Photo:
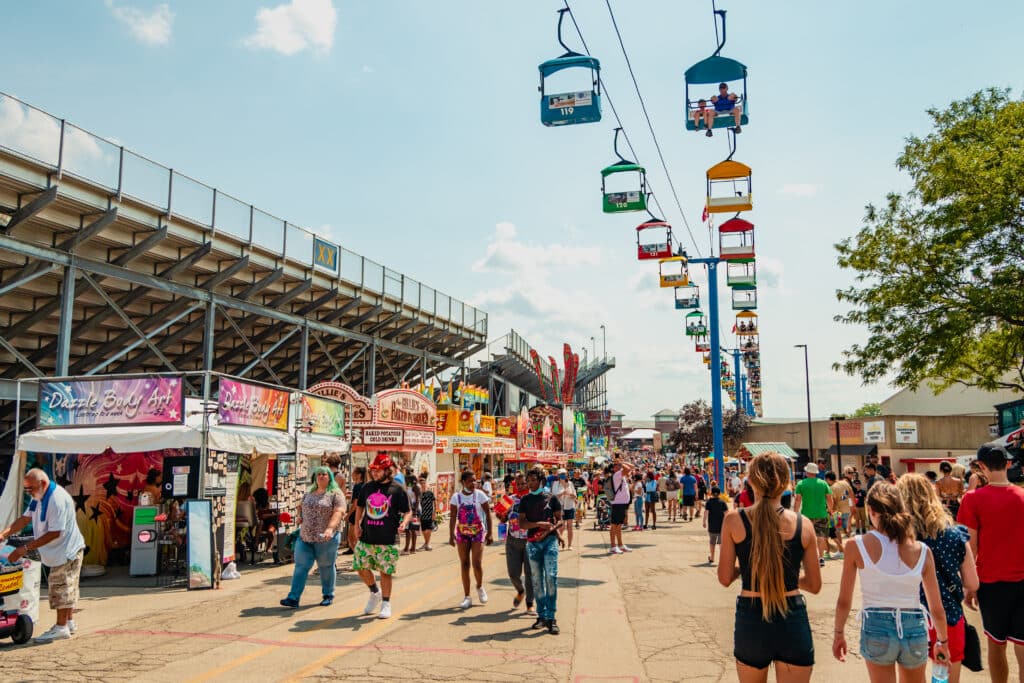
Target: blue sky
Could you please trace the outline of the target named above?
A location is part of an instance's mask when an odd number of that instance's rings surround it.
[[[635,260],[635,227],[644,216],[601,214],[599,170],[613,160],[611,108],[600,123],[547,130],[538,122],[537,64],[562,52],[555,39],[555,0],[512,3],[308,0],[264,4],[240,1],[38,0],[0,5],[0,21],[8,28],[0,89],[304,227],[322,232],[351,249],[488,311],[492,339],[513,327],[542,352],[560,357],[563,340],[579,349],[608,326],[608,351],[619,363],[608,384],[612,405],[637,419],[709,394],[708,373],[682,334],[682,316],[656,284],[656,267]],[[729,15],[727,55],[749,65],[751,122],[739,137],[736,158],[753,167],[755,210],[744,216],[757,226],[765,414],[796,417],[804,412],[803,357],[792,344],[809,343],[814,413],[844,412],[892,393],[888,386],[867,386],[830,370],[841,349],[866,333],[831,321],[842,310],[833,293],[851,280],[836,268],[833,244],[858,230],[864,206],[907,184],[893,166],[906,135],[928,132],[926,110],[990,85],[1022,88],[1016,47],[1024,2],[990,2],[982,13],[953,2],[765,2],[721,0]],[[683,70],[715,49],[710,0],[612,0],[613,7],[685,213],[705,254],[709,240],[700,220],[705,170],[728,154],[724,134],[709,140],[682,128]],[[668,219],[686,244],[689,240],[657,159],[603,1],[570,2],[593,54],[602,60],[604,80]],[[579,45],[570,28],[566,42]]]

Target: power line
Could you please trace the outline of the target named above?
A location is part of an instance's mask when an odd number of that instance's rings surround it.
[[[605,0],[606,5],[633,83],[637,95],[662,167],[679,211],[692,243],[700,255],[699,248],[693,234],[680,201],[656,134],[643,97],[639,88],[638,82],[622,37],[612,8],[609,0]]]
[[[605,98],[608,102],[619,128],[621,128],[628,147],[634,159],[639,163],[639,158],[633,146],[623,123],[615,107],[603,77],[599,77],[599,81],[605,96]],[[563,0],[564,5],[569,11],[569,15],[571,19],[585,51],[589,56],[590,52],[579,25],[569,4],[568,0]],[[648,180],[648,188],[650,189],[653,200],[661,215],[667,215],[660,203],[656,194],[650,182]],[[703,256],[702,252],[694,239],[684,213],[682,218],[699,257]],[[679,203],[678,196],[676,196],[676,201],[682,213],[681,205]],[[665,167],[663,156],[662,161],[663,168]],[[661,155],[660,146],[658,150],[660,157]],[[671,187],[671,179],[669,176],[669,182]],[[655,143],[657,147],[657,141],[655,138]],[[673,194],[675,194],[674,186],[673,189]],[[667,168],[665,170],[667,176]]]

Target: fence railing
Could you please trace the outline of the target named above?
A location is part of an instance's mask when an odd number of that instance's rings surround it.
[[[320,235],[284,220],[202,182],[152,160],[4,93],[0,92],[0,148],[46,167],[50,176],[57,180],[66,175],[102,188],[110,198],[129,198],[169,217],[181,217],[206,229],[212,237],[219,232],[246,242],[248,246],[328,275],[486,336],[488,314],[351,251],[334,242],[329,235]],[[319,241],[335,249],[332,269],[315,260],[315,245]],[[89,201],[90,197],[74,194],[76,199]]]

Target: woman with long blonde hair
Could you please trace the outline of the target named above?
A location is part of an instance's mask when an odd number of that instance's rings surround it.
[[[769,669],[774,662],[778,683],[802,683],[810,680],[814,662],[814,649],[806,606],[801,590],[817,594],[822,584],[813,525],[802,516],[781,506],[781,498],[790,481],[790,471],[786,459],[778,453],[765,453],[752,458],[746,475],[756,498],[752,506],[730,512],[725,516],[721,537],[721,559],[718,569],[718,580],[726,588],[739,578],[742,588],[737,600],[734,637],[734,651],[738,677],[741,683],[761,683],[767,681]]]
[[[840,589],[835,612],[833,654],[839,661],[845,661],[847,650],[845,627],[852,605],[853,593],[858,576],[861,580],[862,595],[860,649],[871,683],[892,683],[898,679],[903,683],[924,683],[929,649],[926,620],[919,593],[922,583],[928,603],[931,620],[937,632],[934,650],[936,661],[949,663],[949,641],[947,624],[936,576],[936,562],[928,546],[915,540],[914,519],[907,511],[902,495],[895,485],[878,481],[871,487],[866,500],[870,522],[874,529],[864,536],[858,536],[846,543]]]
[[[973,554],[969,544],[969,533],[966,527],[955,525],[932,484],[921,474],[905,474],[898,480],[897,485],[909,513],[913,520],[914,531],[918,539],[930,548],[934,556],[940,594],[946,617],[949,642],[949,683],[959,683],[965,643],[965,620],[962,607],[965,589],[971,593],[976,592],[980,584]],[[932,650],[937,636],[934,628],[929,628],[929,645]],[[922,589],[921,600],[927,604]]]

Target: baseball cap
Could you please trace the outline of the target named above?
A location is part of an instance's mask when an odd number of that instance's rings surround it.
[[[378,470],[389,469],[393,467],[393,463],[389,456],[385,453],[379,453],[368,467],[372,470]]]

